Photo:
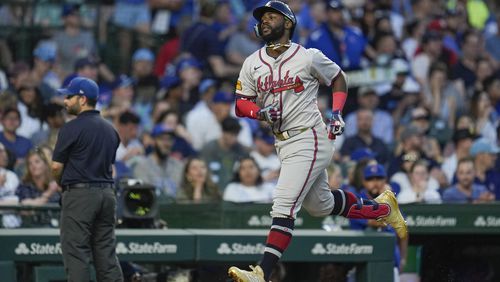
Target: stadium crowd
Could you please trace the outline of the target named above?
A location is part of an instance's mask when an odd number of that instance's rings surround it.
[[[122,140],[116,156],[115,174],[117,179],[134,178],[155,185],[158,198],[192,202],[221,201],[270,203],[280,164],[274,148],[274,137],[265,124],[252,120],[234,118],[234,85],[244,59],[263,45],[253,32],[252,9],[267,1],[219,0],[143,0],[81,1],[63,4],[39,3],[27,8],[17,1],[0,5],[0,25],[20,28],[31,23],[41,32],[29,35],[36,40],[29,58],[21,57],[15,32],[0,35],[0,205],[58,203],[61,189],[51,178],[50,163],[59,128],[70,119],[56,90],[67,85],[76,75],[96,79],[101,89],[97,108],[115,127]],[[288,0],[289,4],[299,20],[293,41],[322,51],[345,70],[350,80],[349,96],[345,111],[346,131],[336,142],[336,149],[329,174],[332,189],[348,189],[357,193],[363,193],[365,177],[388,180],[401,203],[491,202],[500,199],[500,163],[497,159],[500,130],[500,14],[492,1],[472,0],[439,1],[423,0],[330,0]],[[318,105],[326,121],[330,115],[331,96],[327,89],[320,89]],[[12,214],[3,215],[3,227],[20,227],[19,218]],[[386,173],[364,173],[365,166],[376,162],[384,166]]]

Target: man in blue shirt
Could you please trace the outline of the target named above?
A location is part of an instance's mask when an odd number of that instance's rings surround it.
[[[498,152],[499,152],[498,148],[487,139],[485,138],[480,138],[474,141],[469,151],[472,158],[474,158],[475,172],[474,184],[484,185],[491,193],[495,194],[497,200],[500,200],[500,172],[495,168],[495,164],[497,157]]]
[[[316,31],[312,32],[305,46],[307,48],[316,48],[320,50],[330,59],[336,63],[344,70],[361,69],[361,61],[367,42],[361,31],[353,27],[346,25],[343,16],[343,6],[340,0],[331,0],[327,6],[327,21],[320,26]]]
[[[32,144],[30,140],[24,137],[17,135],[16,132],[22,122],[20,113],[17,108],[8,108],[4,110],[1,120],[3,130],[0,134],[0,143],[4,144],[5,148],[14,153],[17,161],[15,162],[18,164],[24,160],[32,146]]]
[[[93,80],[81,77],[76,77],[71,81],[66,89],[59,89],[60,94],[65,95],[64,103],[67,113],[78,116],[64,125],[59,131],[58,138],[53,154],[52,171],[54,178],[63,189],[61,204],[61,218],[60,237],[63,260],[68,277],[68,281],[90,281],[90,268],[89,263],[92,257],[96,271],[97,281],[123,281],[123,275],[115,252],[116,242],[115,232],[116,210],[116,199],[112,174],[112,166],[115,161],[116,153],[120,140],[119,136],[110,123],[103,119],[100,114],[95,108],[99,93],[99,88]]]
[[[354,230],[375,230],[394,234],[397,239],[394,254],[394,281],[399,281],[399,272],[404,268],[406,261],[406,256],[408,244],[408,238],[402,240],[397,237],[393,228],[378,221],[373,219],[350,219],[350,227]],[[384,168],[381,164],[371,164],[366,166],[363,172],[364,179],[363,183],[365,188],[359,192],[358,196],[363,199],[367,199],[371,200],[377,197],[385,190],[390,188],[386,181],[387,174]]]
[[[456,175],[458,182],[444,191],[442,198],[444,203],[477,203],[492,202],[495,198],[493,194],[487,190],[485,186],[474,183],[475,172],[474,161],[472,158],[464,158],[459,161],[457,166]]]

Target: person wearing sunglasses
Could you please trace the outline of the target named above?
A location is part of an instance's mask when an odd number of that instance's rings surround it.
[[[62,188],[60,238],[64,264],[68,281],[90,281],[90,266],[88,262],[92,260],[96,271],[97,281],[123,281],[123,275],[115,251],[116,239],[114,230],[115,222],[116,200],[112,170],[120,140],[119,135],[110,123],[105,120],[95,108],[99,94],[99,88],[93,80],[81,77],[73,78],[67,88],[57,90],[60,94],[65,95],[64,104],[68,113],[77,117],[65,124],[59,131],[58,137],[52,159],[52,171],[54,178]]]

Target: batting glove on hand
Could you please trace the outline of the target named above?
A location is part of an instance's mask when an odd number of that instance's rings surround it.
[[[281,113],[281,112],[277,106],[273,104],[260,109],[257,114],[260,120],[263,120],[268,122],[269,123],[273,123],[280,119]]]
[[[341,111],[337,111],[332,113],[332,117],[330,121],[329,130],[329,139],[333,140],[337,136],[341,135],[344,131],[345,125],[345,123],[340,112]]]

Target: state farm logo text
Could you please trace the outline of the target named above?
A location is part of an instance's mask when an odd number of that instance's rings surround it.
[[[15,250],[14,251],[16,255],[58,255],[62,254],[61,246],[60,243],[51,244],[49,243],[42,244],[38,243],[31,243],[29,246],[24,243],[19,243]]]
[[[316,243],[311,250],[311,254],[316,255],[364,255],[373,254],[373,245],[359,245],[355,243],[347,244],[337,244],[329,243],[325,245],[321,243]]]
[[[173,254],[177,253],[177,249],[178,249],[177,245],[171,244],[162,244],[158,242],[148,243],[144,243],[130,242],[127,244],[119,242],[116,247],[116,253],[119,254]]]
[[[217,253],[221,255],[225,255],[240,254],[245,255],[262,254],[264,253],[265,245],[261,243],[254,244],[250,244],[232,243],[230,246],[228,243],[222,242],[217,249]]]

